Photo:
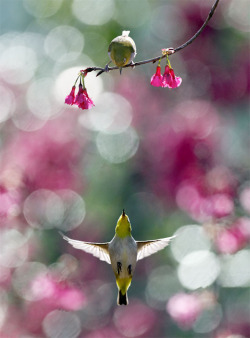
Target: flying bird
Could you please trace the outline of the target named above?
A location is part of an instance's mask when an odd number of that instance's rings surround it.
[[[93,255],[101,260],[111,264],[115,276],[118,289],[117,305],[128,305],[127,291],[131,283],[137,261],[149,256],[166,247],[174,236],[172,237],[158,239],[145,241],[135,241],[131,234],[132,229],[130,221],[124,210],[123,211],[117,222],[115,230],[115,235],[110,242],[102,243],[98,243],[88,242],[71,239],[61,233],[64,239],[70,243],[74,248],[82,250]]]
[[[120,74],[121,72],[123,67],[128,64],[132,63],[133,65],[133,60],[136,55],[136,46],[134,40],[130,37],[129,36],[130,31],[123,31],[121,36],[118,36],[112,40],[108,48],[108,53],[111,60],[106,66],[104,70],[108,71],[108,65],[109,65],[111,61],[120,69]]]

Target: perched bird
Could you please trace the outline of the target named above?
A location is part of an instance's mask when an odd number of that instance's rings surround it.
[[[82,250],[93,255],[103,261],[105,261],[111,265],[116,278],[116,282],[118,289],[117,305],[128,305],[127,291],[131,283],[137,261],[142,259],[166,247],[174,236],[166,238],[144,241],[135,241],[131,234],[132,229],[130,221],[124,210],[123,211],[117,222],[115,230],[115,235],[110,242],[102,243],[95,243],[76,240],[71,239],[62,234],[63,238],[71,244],[74,248]]]
[[[108,53],[111,60],[106,66],[104,70],[108,71],[108,65],[109,65],[111,61],[118,67],[120,68],[120,74],[121,72],[123,67],[128,64],[132,63],[134,62],[132,62],[136,54],[136,46],[134,40],[130,37],[129,36],[130,31],[123,31],[121,36],[119,36],[113,39],[110,44],[108,49]]]

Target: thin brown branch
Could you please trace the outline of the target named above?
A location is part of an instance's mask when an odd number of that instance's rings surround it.
[[[177,52],[186,47],[190,44],[199,36],[206,26],[209,21],[212,17],[214,13],[219,2],[219,0],[216,0],[209,13],[208,16],[205,21],[201,27],[192,38],[191,38],[186,42],[180,46],[176,48],[175,47],[175,52]]]
[[[128,64],[122,68],[132,67],[133,68],[137,66],[149,63],[154,63],[159,60],[164,58],[168,55],[174,54],[175,53],[185,48],[193,42],[201,33],[207,25],[214,13],[220,0],[216,0],[211,9],[205,21],[198,31],[187,41],[183,44],[181,45],[176,48],[171,48],[167,49],[166,54],[164,55],[157,56],[157,57],[146,60],[139,61],[132,64]],[[86,73],[94,71],[99,71],[96,76],[98,76],[104,72],[105,72],[105,68],[99,67],[89,67],[83,71]],[[118,69],[120,68],[115,66],[113,67],[108,67],[108,71]]]

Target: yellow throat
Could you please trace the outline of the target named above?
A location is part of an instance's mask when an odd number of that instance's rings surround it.
[[[131,232],[132,230],[130,222],[128,216],[126,215],[124,209],[123,212],[119,219],[118,218],[117,224],[115,230],[116,235],[119,237],[123,238],[129,236],[131,236]]]

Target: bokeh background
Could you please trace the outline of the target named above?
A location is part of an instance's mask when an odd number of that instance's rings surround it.
[[[89,338],[116,337],[194,337],[237,338],[250,337],[250,253],[249,102],[250,76],[249,39],[250,21],[248,0],[221,0],[214,16],[200,37],[191,45],[170,58],[174,72],[184,80],[178,89],[157,88],[150,86],[150,78],[155,73],[156,65],[150,64],[123,71],[121,76],[117,70],[97,77],[94,72],[87,74],[86,89],[96,105],[90,110],[81,110],[64,104],[79,71],[89,66],[104,66],[108,60],[107,49],[110,41],[124,30],[130,30],[138,51],[135,61],[159,56],[162,48],[176,47],[189,39],[203,23],[212,5],[212,1],[188,0],[142,0],[138,1],[102,0],[1,0],[0,79],[0,337],[9,337],[85,337]],[[115,224],[124,207],[130,218],[135,239],[142,240],[178,235],[168,248],[138,263],[133,282],[129,290],[129,307],[116,307],[117,292],[114,277],[109,265],[71,247],[57,232],[62,231],[72,238],[89,241],[108,241],[113,237]]]

